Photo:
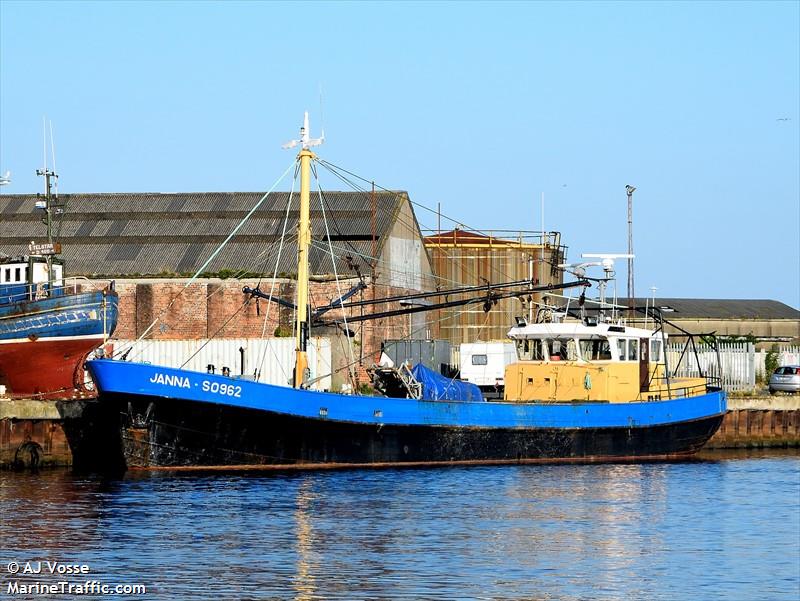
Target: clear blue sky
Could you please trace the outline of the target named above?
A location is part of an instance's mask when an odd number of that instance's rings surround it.
[[[800,307],[800,47],[799,2],[557,3],[216,3],[10,2],[0,1],[0,171],[12,170],[13,183],[3,193],[34,192],[42,188],[33,171],[42,164],[42,115],[53,121],[61,192],[265,190],[293,159],[279,144],[296,136],[303,109],[311,110],[312,132],[318,132],[321,85],[327,142],[318,154],[387,188],[408,190],[412,199],[480,229],[541,229],[539,194],[545,194],[545,228],[561,231],[572,261],[583,252],[626,252],[626,183],[636,185],[634,214],[637,293],[645,296],[654,284],[660,296],[718,298],[773,298]],[[423,226],[436,227],[435,219],[420,213]],[[619,267],[621,290],[626,278],[623,261]]]

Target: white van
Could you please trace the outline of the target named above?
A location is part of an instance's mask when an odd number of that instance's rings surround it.
[[[516,352],[514,343],[509,341],[493,341],[489,342],[465,343],[460,345],[460,379],[478,385],[486,398],[497,398],[502,397],[504,388],[504,374],[506,365],[513,363],[517,360]]]

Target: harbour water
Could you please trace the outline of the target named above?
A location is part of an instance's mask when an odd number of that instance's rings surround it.
[[[117,480],[78,476],[66,470],[0,474],[0,598],[5,598],[9,584],[94,579],[108,583],[145,584],[148,593],[127,598],[158,599],[398,599],[707,600],[711,599],[796,600],[800,594],[800,455],[793,451],[711,454],[686,462],[645,464],[512,466],[427,469],[381,469],[269,473],[138,472]],[[7,573],[10,561],[21,567],[41,560],[87,565],[91,576]]]

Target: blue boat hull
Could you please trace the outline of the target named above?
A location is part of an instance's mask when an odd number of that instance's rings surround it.
[[[101,359],[87,364],[96,382],[103,402],[121,430],[121,451],[128,467],[254,466],[305,467],[406,464],[534,462],[541,461],[622,461],[664,459],[685,456],[696,452],[717,431],[725,411],[725,394],[718,390],[686,399],[625,404],[591,403],[536,404],[532,403],[430,401],[354,396],[297,390],[209,374]]]
[[[64,337],[74,337],[110,334],[116,326],[118,314],[118,298],[116,293],[108,291],[91,291],[5,305],[0,305],[0,340],[37,339]]]

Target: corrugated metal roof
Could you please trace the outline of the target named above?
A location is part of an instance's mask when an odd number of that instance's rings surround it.
[[[655,306],[661,308],[666,318],[671,320],[688,319],[800,319],[800,311],[778,301],[761,299],[699,299],[677,298],[655,298]],[[635,298],[635,304],[642,307],[653,304],[653,300],[645,298]],[[617,304],[627,306],[628,302],[626,298],[619,298]]]
[[[257,192],[208,192],[204,193],[124,193],[62,194],[59,198],[66,211],[56,229],[70,276],[193,274],[264,195]],[[251,218],[205,270],[216,273],[222,269],[272,272],[284,223],[289,192],[277,192],[269,195]],[[367,271],[366,260],[358,257],[371,253],[372,215],[370,193],[348,192],[324,192],[325,212],[333,247],[338,256],[336,268],[339,273],[350,274],[344,255],[350,254]],[[46,233],[41,211],[35,209],[36,195],[4,195],[0,196],[0,251],[10,255],[25,254],[29,241],[43,239]],[[393,226],[401,203],[409,203],[407,192],[375,192],[376,216],[375,227],[379,250],[383,238]],[[296,270],[296,247],[291,240],[296,234],[300,195],[294,193],[286,227],[287,234],[278,273],[293,274]],[[311,199],[311,219],[312,235],[316,245],[328,245],[319,195],[314,192]],[[331,273],[334,265],[325,253],[315,250],[310,255],[311,270],[316,274]],[[420,236],[416,224],[405,224],[415,229],[415,235]]]

